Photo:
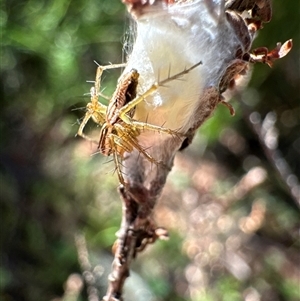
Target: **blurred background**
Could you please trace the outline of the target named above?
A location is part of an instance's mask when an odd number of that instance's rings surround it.
[[[4,301],[76,301],[92,300],[95,294],[90,285],[97,288],[100,300],[105,293],[112,259],[111,250],[121,219],[121,204],[117,191],[117,177],[113,172],[113,163],[97,153],[93,144],[75,136],[89,98],[87,94],[91,86],[86,80],[94,80],[96,68],[94,60],[101,64],[118,63],[124,60],[123,45],[128,39],[128,19],[124,7],[119,0],[51,0],[8,0],[1,4],[0,18],[1,30],[1,153],[0,177],[1,197],[1,241],[0,298]],[[192,145],[176,157],[176,161],[156,210],[157,225],[168,227],[171,240],[157,242],[140,255],[133,265],[133,271],[126,285],[126,300],[153,301],[240,301],[296,301],[300,299],[299,222],[300,131],[299,7],[295,1],[273,0],[274,15],[270,24],[266,24],[256,40],[254,47],[265,46],[272,48],[292,37],[294,46],[288,56],[276,62],[272,69],[265,65],[256,65],[247,89],[232,101],[237,116],[231,117],[226,107],[219,106],[214,115],[200,130]],[[121,70],[106,72],[103,81],[106,95],[111,95]],[[91,132],[94,128],[92,122],[85,128]],[[89,281],[89,285],[83,283],[83,274]]]

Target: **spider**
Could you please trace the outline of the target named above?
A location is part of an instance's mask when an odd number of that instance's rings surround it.
[[[134,69],[122,75],[119,81],[115,91],[110,99],[102,94],[100,90],[101,77],[104,71],[108,69],[125,67],[125,64],[115,64],[104,66],[98,65],[96,74],[95,83],[90,92],[91,98],[90,102],[86,105],[86,113],[82,121],[78,130],[77,135],[94,142],[98,144],[98,148],[99,152],[106,156],[113,155],[113,158],[120,183],[126,185],[122,173],[120,160],[124,158],[124,152],[131,152],[135,149],[144,155],[146,159],[155,164],[163,164],[154,158],[139,144],[138,137],[143,130],[148,130],[177,136],[180,134],[173,130],[144,122],[138,121],[133,118],[136,106],[160,87],[171,81],[179,78],[201,64],[200,62],[183,71],[151,85],[149,89],[141,95],[137,96],[137,88],[139,75],[138,71]],[[83,133],[83,129],[91,117],[96,124],[101,126],[99,142],[98,143]],[[109,99],[109,104],[106,106],[98,101],[99,96]]]

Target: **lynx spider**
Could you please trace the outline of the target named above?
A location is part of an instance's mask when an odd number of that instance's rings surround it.
[[[171,76],[169,71],[168,77],[151,85],[142,95],[137,96],[136,91],[139,75],[138,71],[134,69],[127,73],[122,75],[118,83],[116,90],[111,98],[105,96],[100,92],[101,81],[101,77],[104,71],[109,69],[126,67],[126,64],[115,64],[104,66],[98,65],[96,74],[95,83],[90,92],[91,98],[90,102],[86,105],[86,113],[76,134],[90,141],[97,143],[99,152],[106,156],[113,155],[113,158],[120,183],[126,185],[122,174],[120,161],[124,156],[124,152],[131,152],[135,149],[144,155],[146,159],[155,164],[163,164],[151,156],[139,143],[137,138],[143,130],[157,131],[159,133],[163,133],[175,136],[181,136],[178,132],[164,127],[137,121],[133,117],[136,106],[160,87],[171,81],[179,78],[186,74],[201,64],[201,61],[191,67]],[[85,135],[83,131],[90,118],[97,124],[101,126],[100,134],[100,138],[98,142]],[[99,96],[109,100],[108,107],[98,101]]]

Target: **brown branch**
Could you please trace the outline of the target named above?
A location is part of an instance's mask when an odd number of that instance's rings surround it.
[[[152,211],[154,206],[149,206],[148,202],[137,203],[126,189],[124,186],[120,186],[119,191],[123,204],[123,211],[121,227],[117,235],[118,237],[114,247],[115,251],[115,255],[112,267],[112,271],[109,277],[109,284],[106,295],[103,299],[103,301],[123,301],[122,292],[125,280],[130,275],[130,265],[132,261],[136,256],[137,253],[145,249],[147,245],[155,242],[158,238],[165,239],[167,236],[167,232],[162,228],[157,228],[152,218]]]

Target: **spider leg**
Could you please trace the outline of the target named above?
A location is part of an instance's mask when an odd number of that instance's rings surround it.
[[[134,147],[136,149],[141,153],[151,162],[156,164],[160,163],[154,158],[141,146],[136,138],[138,134],[137,132],[134,134],[131,128],[127,128],[121,125],[117,124],[115,124],[115,128],[117,129],[118,134],[120,134],[118,137],[122,140],[118,141],[120,142],[120,146],[122,147],[128,152],[132,151]]]
[[[118,135],[119,136],[115,136],[121,139],[118,139],[118,146],[119,144],[122,149],[123,147],[123,151],[131,152],[134,148],[138,150],[138,152],[143,154],[148,161],[155,164],[156,165],[161,165],[168,169],[169,169],[162,161],[158,161],[153,157],[141,146],[136,138],[138,136],[138,132],[135,131],[135,134],[130,126],[130,128],[128,128],[118,124],[115,124],[115,128],[117,129]],[[123,154],[120,156],[123,157]]]
[[[99,95],[105,98],[106,99],[110,99],[102,94],[100,90],[101,82],[101,78],[104,71],[110,69],[121,68],[126,66],[126,63],[118,64],[114,64],[103,66],[99,65],[95,60],[94,62],[98,65],[96,73],[94,89],[94,93],[91,93],[92,95],[97,97],[97,101]],[[94,100],[93,98],[92,102]]]
[[[129,141],[131,140],[126,137],[128,136],[119,136],[119,132],[118,135],[112,134],[111,135],[117,148],[116,149],[117,153],[122,157],[125,151],[127,152],[131,152],[133,150],[132,143]]]
[[[98,102],[94,103],[90,102],[87,106],[87,111],[80,125],[78,130],[77,135],[82,137],[90,141],[92,141],[95,143],[99,143],[85,135],[83,131],[90,118],[92,118],[95,123],[101,126],[104,124],[105,120],[106,109],[107,107],[97,101]]]
[[[115,137],[111,136],[110,137],[111,146],[113,150],[113,157],[116,168],[117,174],[118,174],[119,182],[125,186],[125,182],[123,177],[120,165],[118,152],[117,151],[117,147],[115,143],[114,138]]]
[[[119,110],[119,116],[125,123],[130,124],[131,124],[131,118],[127,115],[127,111],[128,112],[141,102],[148,96],[158,89],[158,83],[154,83],[143,95],[137,97],[129,102],[129,103],[125,105],[121,108]]]
[[[105,95],[101,92],[99,92],[99,96],[109,101],[111,98],[111,97]]]
[[[92,116],[94,114],[87,112],[84,117],[84,118],[81,123],[77,133],[76,135],[80,136],[85,139],[91,141],[95,143],[97,143],[97,142],[89,137],[83,133],[84,128],[87,123]]]
[[[153,84],[152,85],[148,90],[125,105],[119,110],[119,116],[124,122],[128,124],[133,125],[140,129],[145,129],[149,130],[162,132],[173,135],[178,136],[178,132],[174,131],[170,129],[159,126],[148,124],[143,122],[135,121],[128,116],[127,113],[141,102],[147,97],[157,90],[159,88],[158,87],[162,86],[171,81],[174,80],[178,79],[192,70],[202,64],[202,62],[201,61],[189,68],[185,68],[184,70],[172,76],[169,75],[166,79],[163,80]]]
[[[81,123],[79,128],[77,134],[78,135],[86,139],[95,143],[97,143],[96,141],[90,138],[83,133],[84,128],[89,120],[91,118],[92,118],[94,122],[100,125],[101,125],[105,122],[105,118],[106,112],[107,107],[99,102],[98,101],[98,96],[97,96],[95,87],[92,87],[90,91],[91,99],[91,100],[87,105],[86,107],[87,111],[82,122]]]
[[[94,61],[95,64],[104,71],[104,70],[113,69],[121,68],[126,67],[127,63],[113,64],[111,64],[103,66],[98,63],[99,62]]]
[[[150,124],[133,120],[132,119],[131,123],[134,127],[140,130],[146,130],[155,131],[159,133],[164,133],[178,138],[185,137],[185,136],[186,135],[182,134],[176,130],[174,130],[161,126]]]
[[[119,116],[126,124],[131,125],[139,129],[144,130],[149,130],[169,134],[169,135],[180,136],[178,132],[164,127],[155,125],[149,124],[145,122],[136,121],[126,114],[129,111],[142,101],[148,96],[152,94],[155,90],[156,91],[160,84],[156,83],[155,83],[142,95],[136,98],[121,108],[119,112]]]

